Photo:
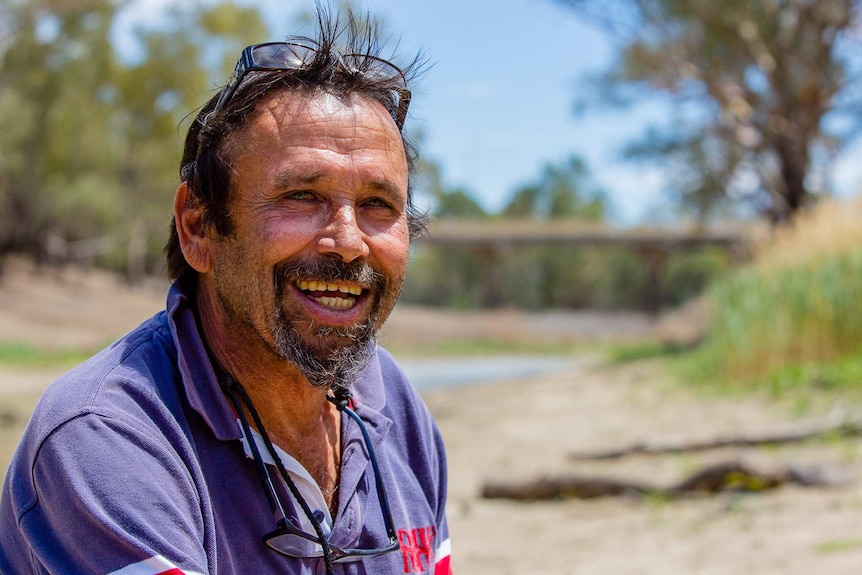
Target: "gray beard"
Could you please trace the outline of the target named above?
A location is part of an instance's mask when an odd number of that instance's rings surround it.
[[[365,323],[341,328],[326,326],[313,326],[313,337],[322,341],[333,336],[347,342],[334,346],[315,345],[302,336],[295,326],[299,322],[307,320],[288,316],[281,306],[276,306],[276,311],[272,318],[274,338],[278,353],[284,358],[295,364],[311,385],[320,388],[351,387],[362,375],[375,354],[377,345],[376,328],[380,298],[386,287],[385,279],[366,264],[346,264],[336,260],[324,260],[287,265],[277,268],[274,279],[278,301],[282,301],[285,285],[290,285],[294,280],[306,277],[333,280],[341,279],[373,286],[376,299],[371,313]]]
[[[370,317],[368,323],[341,330],[322,326],[317,332],[317,337],[326,337],[334,332],[350,338],[349,343],[327,351],[307,345],[301,336],[292,326],[292,322],[280,311],[276,315],[275,343],[281,356],[295,364],[311,385],[320,388],[351,387],[365,371],[376,351],[377,342],[374,328]],[[357,332],[348,334],[343,332]]]

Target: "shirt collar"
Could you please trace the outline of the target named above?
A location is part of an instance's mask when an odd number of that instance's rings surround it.
[[[167,302],[168,322],[178,353],[178,365],[184,390],[190,406],[201,415],[219,440],[233,440],[240,439],[241,435],[238,431],[234,414],[218,383],[218,379],[199,331],[194,311],[193,300],[193,289],[174,281],[168,293]]]

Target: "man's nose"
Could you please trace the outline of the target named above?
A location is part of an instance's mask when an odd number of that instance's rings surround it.
[[[359,225],[355,207],[351,205],[342,205],[333,210],[330,220],[322,231],[318,240],[318,249],[321,253],[338,256],[343,262],[349,262],[368,256],[369,250],[365,235]]]

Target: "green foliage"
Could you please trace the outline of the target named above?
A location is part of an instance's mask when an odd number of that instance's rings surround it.
[[[98,97],[107,83],[114,65],[107,32],[115,14],[113,5],[105,1],[90,0],[72,8],[55,1],[39,7],[26,3],[0,5],[0,20],[4,20],[14,39],[0,53],[0,99],[3,115],[0,127],[14,126],[9,130],[0,130],[0,157],[7,158],[0,176],[0,200],[0,252],[16,249],[34,249],[49,230],[56,228],[60,219],[53,211],[54,203],[67,187],[76,185],[78,180],[104,167],[104,150],[100,143],[104,136],[105,114]]]
[[[789,358],[800,360],[826,360],[857,351],[862,343],[862,314],[859,309],[862,304],[862,251],[832,257],[799,268],[783,269],[768,275],[753,272],[743,273],[719,285],[712,293],[713,306],[723,311],[715,316],[709,336],[726,350],[729,364],[746,371],[752,365],[779,366]]]
[[[792,389],[809,388],[826,389],[857,387],[862,378],[862,362],[859,358],[862,351],[862,250],[857,248],[786,266],[747,269],[716,283],[708,293],[713,311],[706,345],[697,353],[689,367],[697,371],[697,378],[723,382],[727,385],[751,386],[779,393]]]
[[[621,250],[564,249],[536,247],[513,252],[502,261],[502,282],[503,300],[512,305],[526,309],[559,308],[582,309],[604,309],[637,308],[646,299],[645,266],[635,255]]]
[[[419,247],[415,249],[411,259],[409,272],[402,291],[401,299],[408,303],[420,303],[424,305],[462,309],[478,308],[484,305],[485,276],[490,271],[480,255],[469,250],[459,249],[436,250]]]
[[[134,56],[121,56],[111,41],[111,31],[121,8],[110,0],[86,0],[72,3],[56,0],[45,2],[0,2],[0,19],[13,40],[0,45],[0,253],[18,250],[42,255],[53,240],[101,239],[100,245],[112,247],[101,261],[125,269],[133,281],[145,271],[161,268],[161,251],[176,185],[182,128],[191,110],[201,105],[206,89],[226,77],[242,45],[267,37],[266,28],[257,10],[229,2],[207,6],[195,3],[174,9],[157,28],[138,28],[133,32]]]
[[[565,308],[572,309],[647,309],[652,305],[647,262],[629,249],[541,247],[471,250],[466,248],[437,250],[422,246],[415,249],[402,297],[406,302],[463,309],[504,305],[527,309]],[[595,187],[585,164],[577,157],[546,165],[533,182],[515,191],[499,216],[533,221],[540,227],[542,221],[601,222],[606,211],[604,194]],[[707,284],[727,269],[728,263],[720,251],[703,250],[699,252],[674,254],[669,259],[666,303],[670,305],[681,303],[702,291]],[[487,213],[468,191],[460,188],[450,189],[443,184],[439,166],[426,159],[420,167],[420,178],[424,191],[435,199],[434,216],[439,219],[458,218],[467,227],[471,219],[494,219],[497,215]]]
[[[719,248],[707,248],[699,250],[683,252],[676,254],[669,259],[665,275],[664,294],[666,305],[671,307],[681,305],[691,298],[703,292],[713,283],[726,275],[732,264],[727,253]]]
[[[504,253],[456,248],[437,249],[427,246],[415,246],[402,296],[407,303],[467,309],[502,305],[534,310],[551,308],[616,310],[621,309],[649,309],[651,302],[647,263],[642,257],[625,248],[599,248],[525,247],[509,250]],[[665,284],[665,304],[669,306],[679,304],[699,294],[713,281],[727,272],[730,264],[720,251],[706,250],[675,254],[669,258]]]
[[[432,214],[436,217],[443,218],[476,219],[480,219],[488,217],[486,212],[482,206],[474,199],[468,191],[460,188],[450,190],[438,189],[436,195],[436,204]]]
[[[516,190],[508,205],[502,211],[503,217],[549,219],[576,219],[586,221],[601,221],[606,211],[604,193],[593,188],[586,165],[580,158],[573,157],[557,164],[549,164],[544,167],[538,179],[534,182]]]

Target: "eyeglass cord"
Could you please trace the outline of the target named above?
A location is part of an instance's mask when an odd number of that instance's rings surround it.
[[[226,374],[226,381],[224,387],[243,421],[246,428],[245,418],[234,394],[238,394],[248,410],[267,448],[270,453],[281,476],[284,480],[293,497],[297,501],[312,525],[321,545],[327,575],[334,575],[334,566],[328,541],[324,534],[320,523],[314,515],[280,460],[258,413],[243,387],[230,374]],[[334,404],[341,414],[348,405],[351,397],[349,390],[340,386],[333,389],[333,395],[327,395],[327,400]],[[248,441],[253,444],[254,438],[248,436]]]

